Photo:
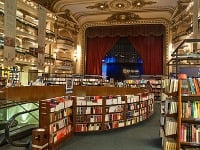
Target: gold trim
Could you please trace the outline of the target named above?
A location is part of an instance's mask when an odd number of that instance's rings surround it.
[[[106,21],[111,22],[116,22],[117,21],[122,22],[135,21],[140,19],[142,18],[138,15],[134,13],[124,12],[120,13],[112,14],[111,16],[106,19]]]
[[[152,5],[158,2],[150,1],[146,1],[146,2],[143,0],[133,0],[132,4],[133,8],[140,8],[145,6],[146,5]]]

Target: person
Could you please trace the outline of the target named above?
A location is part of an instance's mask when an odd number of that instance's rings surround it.
[[[153,89],[151,84],[150,81],[147,81],[146,86],[145,88],[150,92],[152,92]]]

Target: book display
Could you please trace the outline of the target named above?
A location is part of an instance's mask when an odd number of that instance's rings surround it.
[[[75,112],[74,119],[75,132],[85,132],[94,131],[98,131],[102,130],[103,114],[103,97],[97,96],[87,96],[83,97],[73,97],[74,99],[74,104],[75,102],[74,108]]]
[[[179,101],[180,105],[180,116],[179,129],[178,127],[179,133],[179,138],[178,143],[181,149],[190,149],[194,148],[199,149],[200,147],[200,129],[199,131],[200,123],[200,104],[199,89],[200,81],[199,83],[199,78],[188,78],[186,79],[181,79],[180,82],[180,92],[179,97],[180,97]],[[186,92],[186,87],[188,87],[187,91]]]
[[[161,105],[161,118],[160,123],[161,121],[160,136],[162,137],[163,141],[163,149],[168,150],[173,149],[182,150],[186,150],[199,149],[200,147],[199,133],[200,117],[200,98],[198,92],[200,83],[198,78],[185,78],[183,79],[178,79],[180,80],[173,79],[174,81],[171,80],[170,83],[166,83],[166,85],[172,86],[173,84],[173,88],[168,88],[169,91],[173,91],[172,93],[162,93],[162,98],[163,102]],[[170,89],[175,89],[178,87],[178,92],[176,92],[173,90]],[[178,82],[178,86],[177,85],[177,80]]]
[[[117,128],[124,127],[125,125],[125,105],[126,103],[124,99],[123,100],[121,96],[109,96],[105,98],[106,103],[105,106],[105,130],[107,130]]]
[[[74,121],[73,123],[75,127],[75,131],[73,132],[84,132],[97,131],[110,130],[136,124],[137,123],[141,122],[147,119],[152,115],[154,110],[153,107],[154,102],[154,98],[152,93],[146,93],[142,94],[134,95],[130,95],[102,96],[86,96],[78,97],[80,96],[73,97],[75,103],[74,104]]]
[[[127,87],[138,88],[136,87],[144,88],[146,87],[147,81],[149,81],[152,87],[152,91],[154,94],[154,100],[156,101],[160,101],[161,97],[161,93],[163,89],[162,88],[162,80],[160,76],[143,76],[145,77],[137,78],[133,79],[125,80],[125,83],[129,86]]]
[[[177,136],[178,117],[178,101],[177,97],[178,85],[178,80],[176,79],[163,79],[162,82],[163,82],[162,85],[164,89],[164,90],[161,95],[161,108],[160,127],[160,136],[162,139],[162,145],[164,150],[173,150],[177,149],[177,142],[178,134]]]
[[[72,74],[73,84],[76,86],[81,86],[79,85],[86,86],[98,86],[102,85],[101,86],[105,85],[109,83],[109,80],[106,80],[103,76],[97,75],[86,75],[74,74],[73,76]]]
[[[50,74],[43,74],[42,76],[43,82],[47,85],[61,85],[66,84],[66,82],[68,78],[72,78],[72,75],[71,74],[61,73],[52,73]]]
[[[49,139],[49,149],[55,149],[59,148],[59,144],[65,139],[69,138],[72,134],[73,129],[72,124],[72,110],[73,101],[69,98],[71,97],[57,97],[51,99],[41,100],[39,103],[40,111],[39,116],[40,124],[40,128],[44,128],[48,133]]]

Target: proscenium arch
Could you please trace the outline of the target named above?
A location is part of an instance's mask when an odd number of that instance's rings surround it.
[[[87,50],[86,36],[86,32],[87,28],[91,27],[102,26],[114,26],[135,25],[155,24],[160,24],[164,26],[165,28],[163,47],[163,74],[167,74],[167,67],[165,64],[169,59],[169,42],[171,38],[170,37],[170,25],[169,21],[168,21],[164,19],[157,19],[153,20],[145,20],[131,21],[123,23],[119,22],[112,23],[108,22],[105,22],[85,23],[81,28],[79,36],[80,41],[77,41],[81,43],[82,50],[81,53],[81,58],[80,65],[81,70],[79,70],[80,73],[85,74],[86,70],[86,59],[87,53],[86,48]]]

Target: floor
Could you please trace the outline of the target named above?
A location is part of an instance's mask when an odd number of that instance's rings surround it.
[[[95,134],[78,135],[74,135],[73,138],[69,139],[66,143],[61,146],[61,150],[80,150],[80,146],[82,150],[90,150],[88,149],[95,150],[162,150],[161,143],[161,139],[159,136],[159,127],[160,109],[160,105],[159,103],[155,103],[155,110],[153,116],[149,119],[134,126],[130,126],[125,128],[113,130],[112,131]]]
[[[106,132],[99,133],[81,134],[76,134],[62,145],[59,150],[90,150],[88,149],[95,150],[162,150],[161,144],[161,140],[159,136],[159,127],[160,109],[160,105],[159,103],[155,103],[155,111],[151,118],[145,121],[140,123],[137,125],[126,127],[127,128],[118,129]],[[0,147],[1,150],[27,150],[24,148],[19,148],[8,145],[4,145],[6,146]],[[30,149],[32,148],[28,148],[26,149]]]

